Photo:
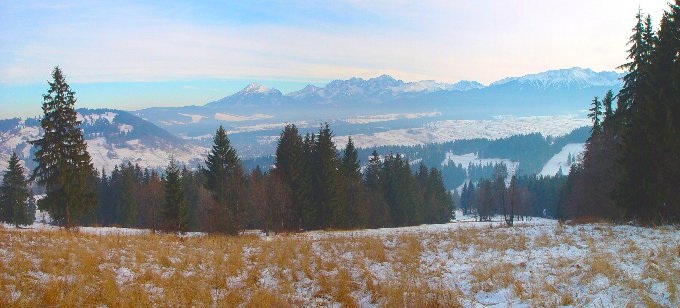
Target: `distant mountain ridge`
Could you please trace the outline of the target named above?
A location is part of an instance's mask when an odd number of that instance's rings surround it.
[[[623,74],[611,71],[596,72],[590,69],[585,69],[577,67],[566,69],[553,70],[516,77],[507,77],[492,83],[486,86],[476,81],[463,80],[456,83],[443,83],[432,80],[405,82],[386,75],[365,79],[355,77],[344,80],[334,80],[322,87],[308,85],[302,89],[284,95],[281,91],[258,84],[253,83],[236,93],[213,102],[209,103],[205,106],[278,106],[289,103],[316,104],[337,104],[357,102],[368,103],[381,103],[406,96],[423,95],[435,92],[460,92],[498,87],[509,88],[542,90],[555,89],[570,89],[574,90],[605,86],[616,87],[621,85],[621,78]]]
[[[541,73],[531,74],[519,77],[508,77],[492,83],[489,87],[508,85],[541,88],[562,88],[581,89],[596,86],[616,86],[622,83],[621,79],[624,75],[613,71],[595,72],[590,69],[584,69],[577,67],[572,67],[574,68],[547,71]]]
[[[216,128],[221,125],[229,131],[233,142],[247,148],[255,155],[279,134],[278,130],[286,123],[306,123],[305,128],[316,127],[323,122],[335,123],[334,128],[344,134],[354,134],[419,126],[431,121],[455,119],[482,120],[501,115],[521,116],[538,116],[572,115],[584,117],[594,96],[601,96],[610,89],[616,93],[620,90],[622,74],[615,72],[596,72],[590,69],[572,67],[501,79],[487,86],[475,81],[461,81],[454,83],[445,83],[432,80],[405,82],[386,75],[365,79],[356,77],[342,80],[334,80],[322,86],[308,85],[301,89],[285,94],[274,88],[254,83],[248,85],[238,92],[206,104],[180,107],[153,107],[132,112],[136,116],[149,121],[182,138],[200,142],[209,141]],[[355,121],[351,119],[384,119],[380,121]],[[433,115],[412,119],[412,115]]]

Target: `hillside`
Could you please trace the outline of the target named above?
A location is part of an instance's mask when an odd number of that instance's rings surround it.
[[[135,116],[125,111],[109,109],[79,109],[78,114],[91,157],[95,166],[99,171],[103,168],[110,171],[115,165],[125,162],[136,163],[143,167],[157,168],[165,166],[171,154],[180,162],[190,165],[195,165],[201,161],[206,149],[181,139],[161,128],[149,122]],[[33,166],[33,148],[28,142],[40,138],[41,134],[39,119],[25,119],[14,118],[0,121],[0,170],[5,170],[8,158],[14,150],[31,169]]]

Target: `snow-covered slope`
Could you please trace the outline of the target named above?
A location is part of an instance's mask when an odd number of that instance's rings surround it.
[[[490,164],[494,165],[504,163],[507,167],[507,171],[506,184],[509,184],[511,179],[516,173],[519,166],[519,162],[513,161],[509,159],[501,158],[479,158],[477,154],[471,153],[460,155],[456,155],[450,152],[446,154],[445,158],[442,162],[442,166],[445,166],[449,164],[460,165],[468,172],[468,177],[465,181],[469,181],[469,173],[468,168],[470,164],[477,165],[485,165]]]
[[[181,163],[193,165],[201,161],[207,149],[187,142],[148,122],[123,111],[107,109],[79,109],[78,118],[81,122],[88,149],[93,161],[94,166],[98,169],[112,170],[114,165],[126,162],[130,162],[145,167],[155,168],[166,166],[171,155]],[[42,134],[38,120],[34,119],[23,120],[19,119],[3,120],[0,126],[0,172],[5,170],[7,161],[12,152],[16,152],[29,168],[34,166],[33,157],[33,148],[28,142],[40,138]]]
[[[344,119],[343,121],[348,123],[355,124],[363,124],[381,122],[391,121],[401,119],[413,119],[439,116],[442,114],[438,112],[424,112],[422,113],[405,113],[397,114],[399,113],[386,114],[367,116],[360,116]]]
[[[590,69],[586,69],[576,67],[568,69],[553,70],[540,73],[526,75],[521,77],[511,77],[502,79],[491,84],[490,87],[502,86],[531,87],[541,89],[551,88],[574,89],[579,89],[596,86],[609,86],[613,87],[620,84],[622,75],[618,73],[609,71],[599,72],[595,72]]]
[[[559,136],[567,134],[577,128],[590,125],[589,119],[567,116],[543,116],[541,117],[497,117],[491,120],[449,120],[433,122],[421,127],[414,128],[389,130],[372,134],[356,134],[351,136],[357,147],[367,148],[385,145],[419,145],[431,143],[440,143],[454,140],[480,138],[497,139],[514,135],[537,132],[547,136]],[[342,145],[346,144],[348,136],[337,136],[335,142]]]
[[[255,83],[251,83],[243,89],[234,94],[213,102],[207,104],[206,106],[214,107],[227,106],[235,107],[254,106],[278,106],[283,104],[288,100],[279,90],[271,88]]]
[[[405,83],[399,86],[391,88],[395,93],[404,92],[432,92],[445,90],[448,91],[466,91],[474,89],[480,89],[485,87],[480,83],[475,81],[471,81],[463,80],[453,84],[445,83],[440,83],[433,80],[425,80],[421,81]]]
[[[572,143],[564,146],[560,152],[556,154],[545,164],[540,173],[540,175],[548,176],[552,176],[556,175],[559,171],[561,169],[562,174],[567,175],[569,174],[571,165],[576,161],[579,160],[584,150],[585,143]],[[571,158],[571,163],[570,160],[570,156]]]

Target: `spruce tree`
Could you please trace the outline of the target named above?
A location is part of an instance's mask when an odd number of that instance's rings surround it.
[[[128,162],[127,166],[121,166],[121,173],[120,186],[118,192],[117,200],[119,205],[118,209],[119,211],[119,224],[123,227],[133,227],[137,225],[137,211],[135,191],[136,182],[135,179],[134,170],[132,164]]]
[[[235,149],[231,146],[230,141],[223,127],[219,126],[214,137],[212,149],[205,161],[206,167],[204,170],[204,175],[206,179],[206,187],[212,194],[219,208],[216,214],[223,218],[218,228],[222,233],[235,234],[240,230],[239,217],[243,209],[244,201],[241,195],[245,178],[240,162]]]
[[[494,165],[493,178],[493,200],[492,215],[501,213],[506,214],[502,211],[505,211],[507,203],[505,182],[508,175],[508,171],[507,166],[503,163]]]
[[[369,158],[364,177],[364,184],[367,191],[368,201],[368,209],[369,215],[368,224],[372,227],[386,227],[391,226],[392,221],[384,195],[383,184],[381,175],[384,171],[382,162],[378,152],[374,150]]]
[[[614,97],[613,93],[610,89],[605,95],[602,101],[602,104],[604,108],[603,119],[602,123],[603,122],[608,122],[613,116],[614,111],[613,110],[613,105]]]
[[[624,84],[618,95],[619,105],[616,112],[620,112],[622,117],[628,117],[628,111],[635,106],[635,101],[639,95],[638,91],[645,82],[646,74],[650,60],[649,54],[652,48],[652,40],[649,36],[651,31],[649,27],[645,27],[645,23],[642,13],[638,12],[636,16],[636,23],[633,29],[633,33],[629,40],[628,59],[630,61],[618,67],[627,71],[627,73],[623,78]]]
[[[593,123],[593,127],[592,130],[593,136],[597,136],[601,134],[602,130],[601,124],[602,114],[602,103],[596,95],[593,100],[591,106],[592,106],[589,110],[588,117],[592,119]]]
[[[199,230],[199,214],[201,201],[200,194],[200,190],[204,184],[205,181],[201,181],[201,178],[205,173],[201,171],[193,172],[184,166],[181,171],[182,184],[187,202],[187,216],[186,221],[188,230]],[[235,222],[234,226],[240,225],[240,220]]]
[[[110,192],[111,194],[110,182],[109,178],[106,173],[106,170],[103,168],[101,172],[101,176],[99,180],[98,191],[99,191],[98,195],[100,196],[96,212],[97,223],[100,225],[106,225],[110,224],[110,220],[109,207],[111,198],[109,196]]]
[[[342,187],[344,191],[344,201],[346,205],[344,216],[344,220],[341,224],[345,227],[363,227],[367,226],[368,212],[364,194],[364,188],[362,184],[362,177],[360,169],[360,162],[358,158],[358,153],[350,136],[343,153],[341,164],[342,183]]]
[[[652,222],[656,223],[680,220],[680,195],[678,183],[680,183],[680,175],[678,175],[680,154],[678,153],[680,141],[679,111],[680,107],[680,83],[678,72],[680,65],[680,1],[676,1],[675,4],[669,4],[669,10],[665,12],[661,21],[651,58],[651,77],[650,88],[654,94],[649,96],[646,108],[641,108],[638,124],[648,126],[647,139],[655,146],[650,148],[642,149],[648,156],[654,169],[650,171],[650,182],[658,184],[653,188],[658,200],[658,214]]]
[[[421,208],[422,204],[418,197],[418,187],[416,179],[411,172],[408,160],[402,159],[402,156],[398,154],[395,155],[391,154],[385,157],[383,172],[381,175],[385,199],[388,206],[393,225],[398,226],[404,226],[420,224],[423,220]]]
[[[634,46],[641,45],[640,55],[635,55],[636,60],[641,62],[630,66],[631,69],[624,78],[624,94],[627,95],[629,109],[626,114],[623,141],[621,146],[622,156],[621,161],[623,172],[622,181],[617,192],[617,197],[624,210],[627,219],[638,220],[644,223],[654,223],[660,216],[660,210],[664,203],[663,185],[662,174],[664,170],[661,145],[663,131],[658,124],[663,108],[663,100],[658,95],[664,92],[664,82],[657,73],[666,71],[667,67],[657,70],[653,70],[653,65],[664,61],[659,58],[655,49],[660,42],[652,30],[650,18],[647,19],[641,29],[636,29],[634,36],[642,38],[641,43],[634,42]],[[638,14],[638,24],[642,23],[641,19]],[[629,82],[634,77],[634,82]]]
[[[28,225],[32,223],[34,219],[29,210],[29,201],[32,197],[28,187],[28,182],[24,175],[25,170],[21,164],[17,154],[13,153],[8,163],[8,168],[4,175],[0,189],[0,220],[12,224],[16,227],[20,225]]]
[[[664,137],[668,147],[666,151],[664,182],[668,193],[667,199],[670,213],[666,220],[676,222],[680,221],[680,188],[677,183],[680,183],[680,165],[680,123],[680,56],[676,56],[670,68],[671,72],[670,82],[671,86],[669,89],[671,92],[668,97],[667,104],[668,108],[666,118],[668,122],[667,128]],[[668,15],[669,24],[666,26],[669,30],[670,34],[667,43],[670,50],[675,50],[676,55],[680,55],[680,0],[676,0],[673,4],[670,4]]]
[[[33,178],[37,178],[37,183],[45,187],[46,197],[38,201],[39,208],[48,212],[53,219],[60,222],[68,228],[80,218],[93,211],[97,203],[95,184],[92,180],[95,171],[82,133],[74,106],[76,102],[75,94],[68,85],[59,67],[55,67],[52,74],[53,82],[48,82],[50,87],[43,97],[43,115],[41,122],[43,137],[31,143],[37,148],[35,158],[37,165],[33,172]]]
[[[429,185],[429,180],[430,174],[428,169],[421,161],[416,172],[415,177],[417,186],[418,208],[416,208],[416,217],[418,217],[418,223],[431,223],[433,218],[431,215],[436,205],[436,200],[433,199],[433,190]]]
[[[294,202],[299,204],[293,205],[298,208],[300,212],[300,226],[306,230],[316,228],[319,224],[319,208],[316,207],[314,189],[314,174],[313,169],[315,165],[315,151],[316,135],[307,133],[305,136],[303,143],[303,162],[301,165],[302,170],[303,170],[297,191],[294,192],[296,197]]]
[[[183,232],[187,231],[187,203],[181,179],[181,172],[173,156],[171,157],[170,162],[165,171],[165,176],[163,184],[165,195],[165,201],[163,205],[163,224],[165,229],[169,231],[178,231]]]
[[[311,228],[311,223],[308,211],[310,202],[308,184],[308,170],[306,167],[307,162],[305,152],[305,144],[296,127],[293,123],[285,126],[281,134],[277,145],[275,162],[276,172],[293,201],[293,212],[291,216],[298,220],[285,223],[292,229]]]
[[[341,192],[341,180],[339,174],[339,159],[337,153],[335,144],[332,139],[333,134],[327,122],[319,130],[313,150],[313,167],[312,172],[315,191],[315,205],[319,212],[319,227],[324,228],[335,228],[340,227],[345,220],[345,206]]]
[[[429,223],[448,223],[454,216],[454,203],[452,195],[445,188],[441,172],[435,168],[431,168],[427,181],[427,187],[429,200],[425,201],[429,203],[426,222]]]
[[[469,212],[469,200],[468,196],[469,192],[467,181],[465,181],[460,194],[460,205],[462,212],[463,210],[463,215],[467,215]]]

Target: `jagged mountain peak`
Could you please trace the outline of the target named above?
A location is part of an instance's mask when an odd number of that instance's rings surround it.
[[[461,80],[461,81],[455,83],[450,86],[452,87],[448,90],[455,90],[464,91],[476,89],[481,89],[485,87],[484,85],[476,81],[465,80]]]
[[[235,94],[237,95],[262,94],[271,94],[276,95],[281,93],[279,90],[271,88],[268,87],[257,83],[251,83],[237,93]]]
[[[219,100],[208,103],[207,106],[223,106],[227,105],[240,106],[254,106],[266,104],[273,105],[280,105],[285,98],[279,90],[256,83],[251,83],[235,94],[227,96]]]

